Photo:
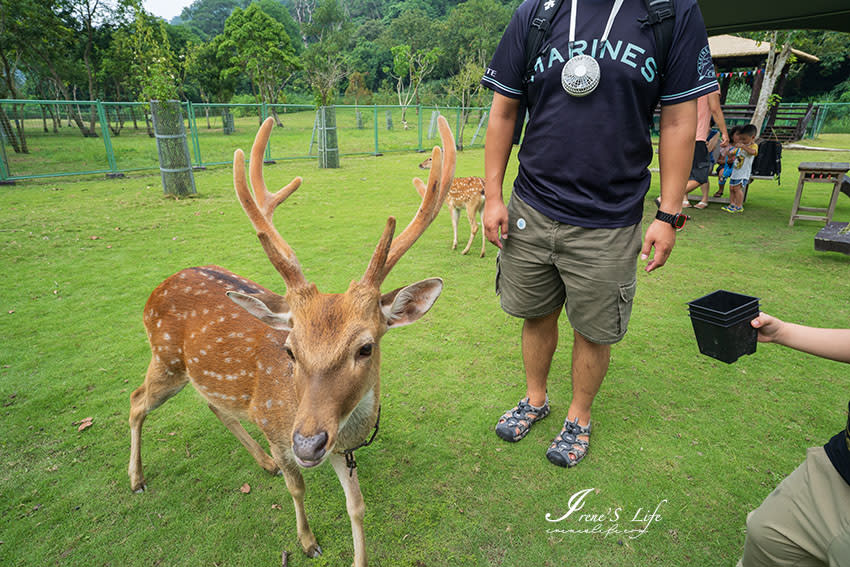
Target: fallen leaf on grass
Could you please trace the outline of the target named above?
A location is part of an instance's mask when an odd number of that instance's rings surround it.
[[[245,494],[246,494],[250,493],[251,489],[250,485],[246,483],[245,484],[244,483],[240,489],[240,491]]]
[[[102,238],[99,236],[93,235],[89,237],[92,240],[97,240]]]
[[[80,421],[79,424],[78,431],[82,431],[92,426],[93,422],[93,417],[87,417]],[[74,424],[77,425],[77,423]]]
[[[271,507],[271,509],[279,510],[283,510],[282,509],[281,505],[277,504],[272,504]]]

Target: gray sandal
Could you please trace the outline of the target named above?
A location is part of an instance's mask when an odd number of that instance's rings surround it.
[[[591,422],[585,427],[579,425],[578,418],[572,421],[567,418],[564,424],[564,428],[554,440],[546,454],[547,459],[554,464],[563,467],[572,467],[578,464],[586,455],[589,448],[589,441],[577,438],[580,436],[590,436],[591,430]]]
[[[504,440],[511,442],[516,442],[525,437],[533,424],[549,415],[550,409],[547,396],[546,401],[542,407],[536,407],[531,405],[526,397],[520,401],[516,407],[502,415],[497,424],[495,430],[497,435]]]

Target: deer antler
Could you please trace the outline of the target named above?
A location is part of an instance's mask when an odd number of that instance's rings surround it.
[[[241,204],[255,229],[258,237],[270,261],[283,278],[289,290],[307,285],[307,283],[294,252],[282,237],[274,226],[272,220],[275,208],[289,197],[301,184],[301,177],[296,177],[287,185],[275,193],[270,193],[266,188],[262,170],[263,156],[274,122],[272,118],[267,118],[259,129],[251,149],[250,172],[253,195],[247,184],[245,174],[244,155],[241,149],[237,149],[234,154],[234,185]]]
[[[450,188],[455,169],[456,151],[454,138],[445,117],[439,116],[438,123],[443,151],[436,145],[432,151],[432,163],[427,184],[423,183],[418,177],[412,181],[423,198],[419,208],[411,223],[391,242],[385,261],[381,261],[383,247],[380,243],[376,249],[363,280],[379,287],[396,263],[407,251],[436,217]],[[387,228],[395,224],[395,218],[388,219]],[[387,233],[386,228],[381,242],[382,244]]]

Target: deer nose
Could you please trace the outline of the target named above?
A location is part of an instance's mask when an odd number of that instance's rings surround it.
[[[317,434],[305,438],[300,432],[293,433],[293,451],[296,457],[309,466],[317,464],[325,454],[325,446],[328,440],[328,435],[326,431],[322,431]]]

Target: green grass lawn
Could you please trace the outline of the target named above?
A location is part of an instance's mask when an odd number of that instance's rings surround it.
[[[592,449],[582,465],[569,471],[549,465],[544,454],[568,407],[571,330],[564,324],[549,386],[553,413],[516,446],[502,442],[492,432],[497,418],[524,394],[519,345],[520,322],[502,313],[493,290],[495,248],[488,246],[486,259],[450,251],[451,226],[445,210],[388,277],[385,290],[434,275],[445,278],[445,290],[430,313],[415,325],[392,331],[383,339],[382,423],[376,442],[357,454],[366,506],[367,549],[373,566],[606,566],[735,565],[743,544],[745,516],[804,458],[806,447],[822,444],[846,423],[848,367],[769,344],[729,366],[698,353],[685,303],[720,288],[758,296],[765,311],[793,322],[826,327],[850,327],[850,256],[813,251],[813,239],[823,222],[788,222],[800,161],[850,161],[848,152],[785,151],[782,182],[754,181],[743,216],[726,214],[716,204],[693,214],[667,265],[649,275],[640,270],[638,293],[628,336],[614,348],[611,368],[595,404]],[[330,466],[305,472],[308,516],[325,555],[310,561],[298,551],[291,500],[281,479],[267,476],[190,388],[153,413],[145,424],[143,452],[148,492],[131,494],[127,474],[129,393],[141,383],[150,356],[141,317],[146,297],[164,278],[185,267],[215,262],[278,291],[283,288],[236,200],[228,167],[196,173],[199,197],[180,201],[162,199],[158,175],[135,174],[122,179],[51,180],[0,187],[0,259],[10,278],[0,293],[0,564],[11,566],[210,566],[279,565],[282,550],[293,552],[290,566],[350,565],[353,553],[343,493]],[[340,170],[319,170],[313,161],[282,162],[265,169],[270,189],[302,174],[305,183],[276,214],[276,224],[297,253],[308,277],[325,292],[340,292],[361,275],[389,214],[405,225],[419,203],[411,181],[423,156],[414,152],[343,159]],[[460,152],[456,175],[482,175],[483,150]],[[563,516],[574,493],[589,489],[583,510],[556,524],[545,518]],[[803,199],[816,206],[827,203],[827,187],[817,184],[807,189]],[[812,145],[850,148],[848,138],[824,136]],[[835,220],[850,220],[850,199],[841,194]],[[89,416],[94,425],[78,432],[78,423]],[[646,220],[655,213],[648,199]]]

